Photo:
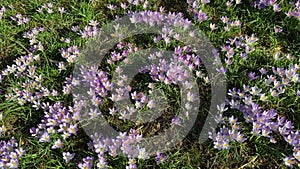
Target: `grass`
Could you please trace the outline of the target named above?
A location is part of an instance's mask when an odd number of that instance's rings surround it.
[[[111,11],[106,8],[106,4],[120,4],[123,0],[112,1],[108,0],[91,1],[85,0],[76,1],[58,0],[54,1],[55,7],[63,6],[67,11],[62,15],[56,11],[50,15],[45,11],[39,14],[36,10],[44,4],[51,2],[47,0],[18,1],[14,0],[2,0],[0,6],[6,6],[7,11],[0,21],[0,70],[4,70],[8,65],[12,65],[16,58],[29,53],[30,44],[29,40],[23,37],[23,33],[38,27],[44,27],[45,30],[40,33],[37,38],[44,46],[44,51],[37,51],[41,58],[40,62],[36,62],[36,73],[44,78],[42,85],[50,90],[56,90],[61,93],[65,78],[71,75],[74,67],[71,65],[67,66],[67,70],[60,72],[57,66],[57,62],[66,62],[58,50],[74,45],[82,48],[87,40],[71,31],[71,27],[77,25],[83,28],[92,20],[98,20],[100,27],[113,20],[115,15],[124,16],[126,11],[121,9]],[[254,34],[259,39],[256,43],[254,52],[248,54],[248,58],[244,59],[234,56],[233,64],[227,65],[223,62],[226,57],[225,52],[220,52],[220,58],[227,69],[226,76],[228,89],[237,88],[242,89],[244,84],[256,86],[268,92],[270,87],[265,85],[263,78],[251,82],[248,77],[248,72],[255,72],[259,75],[259,68],[266,67],[270,72],[272,67],[281,67],[287,69],[290,65],[299,64],[300,52],[300,27],[299,20],[287,17],[284,13],[290,9],[289,3],[281,1],[282,12],[274,13],[272,6],[260,10],[251,6],[249,1],[226,10],[226,1],[213,1],[202,8],[209,15],[209,20],[201,23],[194,21],[198,28],[203,30],[215,47],[219,49],[225,44],[227,39],[236,36]],[[198,82],[202,104],[199,113],[197,122],[186,138],[172,150],[166,153],[169,158],[161,164],[157,164],[154,158],[146,160],[137,160],[138,168],[230,168],[285,168],[283,157],[293,154],[293,148],[285,142],[282,136],[278,134],[273,135],[279,140],[276,144],[270,143],[268,138],[251,134],[252,124],[246,123],[240,111],[231,109],[226,112],[228,116],[234,115],[238,117],[247,140],[243,143],[235,142],[231,144],[232,148],[228,150],[215,150],[212,140],[208,140],[201,145],[197,141],[203,123],[203,119],[207,116],[210,104],[210,87],[199,77]],[[0,92],[0,111],[5,117],[0,124],[6,127],[7,131],[0,136],[1,140],[8,140],[12,137],[16,138],[20,146],[26,150],[26,154],[19,160],[19,168],[76,168],[83,157],[90,156],[97,158],[96,152],[88,149],[87,143],[91,140],[82,129],[79,129],[78,134],[64,141],[65,145],[63,149],[51,149],[52,143],[43,143],[29,133],[30,127],[36,127],[44,117],[44,111],[33,108],[31,104],[20,105],[16,100],[6,100],[5,95],[14,88],[18,88],[29,77],[17,78],[10,76],[1,83]],[[177,87],[158,84],[163,91],[165,97],[168,101],[168,105],[163,116],[148,124],[124,123],[116,117],[110,117],[107,107],[103,106],[103,112],[112,126],[121,131],[127,131],[131,128],[140,128],[144,136],[150,137],[170,127],[169,123],[179,106],[179,92]],[[299,119],[300,115],[299,97],[295,96],[296,91],[300,89],[299,81],[284,89],[285,93],[276,97],[269,96],[269,102],[263,103],[256,97],[252,99],[260,103],[263,109],[276,109],[279,115],[283,115],[293,122],[296,130],[300,129]],[[165,1],[155,0],[150,0],[150,9],[158,10],[161,5],[165,6],[165,11],[182,12],[186,18],[193,20],[192,15],[184,9],[188,6],[184,1],[172,0]],[[167,49],[166,45],[153,43],[147,40],[154,35],[132,37],[124,41],[130,42],[140,48],[156,47]],[[128,162],[126,158],[119,156],[114,158],[105,153],[110,168],[125,168]],[[152,80],[142,75],[138,75],[132,83],[133,88],[142,92],[146,92],[146,85]],[[59,102],[72,106],[71,95],[60,95],[56,97],[43,98],[43,102],[52,104]],[[229,32],[222,29],[225,25],[219,19],[223,16],[228,16],[231,21],[239,19],[242,23],[241,27],[232,28]],[[18,25],[9,18],[19,13],[32,19],[26,25]],[[277,51],[293,54],[294,59],[290,60],[284,59],[276,61],[273,57]],[[77,156],[69,163],[65,163],[61,153],[67,151],[74,152]],[[130,5],[129,9],[135,11],[141,11],[143,7]],[[278,26],[283,29],[283,33],[274,33],[273,26]],[[214,31],[210,30],[209,23],[216,23],[218,29]],[[61,42],[61,37],[72,39],[70,44]],[[52,139],[61,138],[59,134],[54,134]],[[10,9],[7,5],[11,5],[15,8]],[[108,100],[107,105],[112,104]],[[204,74],[208,73],[203,70]]]

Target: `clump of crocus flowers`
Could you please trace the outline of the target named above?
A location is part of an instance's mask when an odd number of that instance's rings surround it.
[[[7,141],[1,140],[0,143],[0,168],[7,168],[14,169],[18,168],[19,163],[19,159],[25,154],[25,150],[18,145],[17,141],[13,136],[11,139]]]

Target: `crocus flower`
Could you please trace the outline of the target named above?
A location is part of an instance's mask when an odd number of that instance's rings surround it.
[[[155,159],[158,165],[159,164],[163,162],[167,159],[167,156],[163,153],[157,153],[157,157],[156,155]]]
[[[67,164],[68,163],[69,163],[71,159],[72,161],[73,157],[74,159],[75,153],[72,153],[72,154],[69,152],[63,152],[63,158]]]

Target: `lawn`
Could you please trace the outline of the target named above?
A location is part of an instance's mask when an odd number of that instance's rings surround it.
[[[118,168],[135,169],[162,168],[166,169],[189,168],[300,168],[300,0],[165,0],[28,0],[0,0],[0,168],[42,168],[80,168],[84,169],[101,168]]]

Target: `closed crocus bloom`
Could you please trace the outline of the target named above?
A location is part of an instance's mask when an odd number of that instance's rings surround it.
[[[1,114],[0,112],[0,121],[3,121],[3,117],[4,117],[2,112]]]

